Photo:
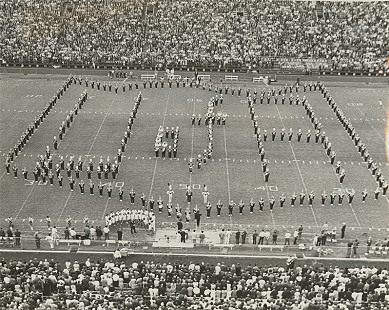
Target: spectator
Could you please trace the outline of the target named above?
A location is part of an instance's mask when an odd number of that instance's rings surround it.
[[[92,227],[91,225],[90,230],[90,239],[92,240],[96,240],[96,230],[93,225]]]
[[[288,230],[285,234],[285,240],[284,244],[286,245],[290,245],[290,240],[291,234]]]
[[[46,238],[46,239],[48,242],[51,250],[54,250],[55,242],[55,241],[52,235],[51,236],[51,232]]]
[[[224,244],[225,242],[225,238],[226,234],[225,236],[225,231],[223,228],[219,233],[219,240],[220,244]]]
[[[296,245],[297,243],[297,241],[299,237],[299,233],[298,229],[296,229],[293,234],[293,238],[294,238],[293,244]]]
[[[103,228],[104,236],[105,240],[108,240],[109,238],[109,234],[110,230],[109,230],[108,226],[106,226]]]
[[[15,246],[20,247],[21,245],[20,241],[21,239],[21,233],[17,228],[15,231]]]
[[[41,240],[41,238],[38,232],[37,231],[34,235],[34,236],[36,247],[39,251],[40,248]]]
[[[5,241],[5,234],[6,236],[4,229],[2,228],[0,228],[0,240],[4,245]]]
[[[73,226],[69,231],[69,235],[70,235],[72,239],[76,239],[77,238],[77,234]]]
[[[272,244],[276,245],[277,243],[278,234],[276,230],[273,232],[272,239]]]
[[[69,227],[66,227],[64,231],[64,238],[66,239],[70,239],[70,232]]]
[[[246,239],[247,235],[247,231],[245,230],[243,230],[241,238],[242,238],[242,244],[245,244]]]
[[[200,242],[200,243],[204,243],[205,239],[205,235],[203,230],[202,230],[199,236]]]
[[[298,235],[299,233],[298,237],[300,240],[302,235],[303,229],[303,225],[299,225],[301,226],[298,228]]]
[[[116,249],[114,252],[114,256],[115,260],[117,260],[121,259],[122,255],[121,254],[120,249]]]
[[[240,233],[241,235],[239,228],[235,233],[235,243],[238,244],[240,243]]]
[[[345,222],[342,223],[341,232],[341,239],[344,239],[345,238],[346,224]]]
[[[252,236],[252,240],[254,245],[258,244],[257,243],[257,241],[258,235],[257,230],[254,230],[254,232]]]
[[[13,234],[12,227],[9,227],[7,230],[7,236],[9,244],[11,244],[11,240],[13,244]]]
[[[101,240],[102,235],[103,237],[103,232],[100,226],[97,226],[96,229],[96,234],[97,240]]]
[[[118,239],[116,240],[121,241],[123,237],[123,231],[121,227],[118,227],[117,232],[117,237]]]

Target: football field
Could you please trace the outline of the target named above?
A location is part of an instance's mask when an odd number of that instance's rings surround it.
[[[169,87],[144,89],[141,81],[139,90],[122,91],[122,83],[128,84],[134,80],[100,78],[101,82],[118,84],[118,93],[94,89],[84,84],[72,84],[42,123],[14,162],[19,168],[18,179],[11,172],[8,176],[3,165],[0,175],[0,226],[6,226],[5,218],[12,217],[16,227],[27,227],[27,219],[33,216],[38,226],[45,226],[45,217],[50,216],[54,224],[64,228],[67,215],[80,222],[86,214],[95,224],[102,224],[105,214],[125,208],[142,209],[140,195],[164,199],[163,213],[156,212],[157,228],[175,226],[177,216],[168,217],[166,210],[168,183],[173,184],[173,207],[178,203],[184,212],[186,205],[186,186],[191,185],[193,192],[191,211],[196,204],[202,213],[201,222],[204,229],[212,229],[244,227],[249,230],[267,228],[293,231],[300,224],[316,233],[325,222],[339,230],[343,222],[359,232],[380,232],[387,236],[389,228],[389,195],[384,196],[380,193],[378,201],[374,199],[374,190],[378,187],[375,178],[358,152],[353,142],[320,92],[300,89],[292,95],[306,96],[329,139],[336,154],[336,161],[340,161],[347,175],[341,185],[334,166],[330,162],[322,143],[315,143],[314,128],[302,105],[289,105],[288,99],[282,106],[279,97],[278,104],[256,103],[254,108],[261,132],[268,131],[267,141],[263,142],[270,175],[269,182],[264,182],[264,176],[246,96],[246,89],[261,91],[282,88],[285,82],[272,85],[245,83],[236,85],[226,82],[229,87],[242,87],[242,94],[225,94],[223,104],[215,107],[215,112],[227,113],[226,126],[213,125],[213,156],[198,170],[196,164],[192,173],[188,172],[188,162],[206,149],[208,145],[207,128],[203,122],[208,102],[216,92],[194,87]],[[387,156],[388,146],[385,130],[388,122],[387,112],[389,99],[389,86],[339,82],[326,84],[336,102],[353,125],[387,181],[389,177]],[[3,160],[22,134],[68,77],[51,75],[22,76],[5,74],[0,77],[0,149]],[[89,195],[85,169],[77,180],[75,190],[71,191],[64,171],[64,184],[61,189],[55,177],[54,186],[41,182],[34,182],[32,172],[40,154],[45,154],[46,145],[51,147],[54,167],[62,155],[66,163],[72,155],[76,162],[80,156],[85,163],[92,159],[96,168],[100,157],[114,161],[127,127],[129,116],[140,90],[143,98],[138,111],[116,180],[101,179],[106,186],[111,183],[114,188],[111,200],[106,192],[100,197],[96,188],[93,196]],[[153,149],[159,126],[180,128],[177,158],[156,158]],[[53,136],[57,135],[59,127],[86,89],[88,98],[55,152],[52,145]],[[321,206],[320,195],[324,192],[356,192],[352,205],[347,204],[347,194],[341,205],[330,205],[328,197],[325,205]],[[290,195],[303,192],[307,196],[312,190],[315,195],[314,203],[310,207],[306,196],[303,206],[290,207]],[[202,194],[203,184],[207,185],[212,206],[211,217],[207,218]],[[232,199],[237,205],[242,198],[245,204],[242,215],[235,206],[232,217],[228,216],[228,204]],[[294,134],[291,142],[279,140],[282,127],[288,132],[292,128]],[[202,115],[201,125],[191,125],[192,114]],[[77,184],[82,178],[86,184],[86,194],[82,196]],[[220,199],[223,205],[220,217],[216,216],[216,202]],[[135,205],[131,205],[129,194],[132,188],[136,193]],[[273,212],[269,211],[269,200],[273,195],[276,201]],[[286,195],[285,208],[279,208],[279,196]],[[258,202],[261,197],[266,201],[263,212],[259,211]],[[249,212],[249,199],[256,201],[254,213]],[[361,194],[365,188],[368,192],[366,203],[362,203]],[[24,180],[21,171],[24,166],[28,171],[28,179]],[[118,188],[124,190],[124,200],[119,201]],[[309,129],[313,134],[308,144],[305,134]],[[99,181],[95,171],[91,177],[96,186]],[[300,128],[303,134],[301,141],[297,141],[297,132]],[[277,133],[275,140],[270,139],[273,127]],[[189,226],[195,226],[193,215]],[[378,103],[381,99],[384,104],[381,108]],[[172,143],[170,136],[166,141]]]

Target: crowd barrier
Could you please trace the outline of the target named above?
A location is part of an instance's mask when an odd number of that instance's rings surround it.
[[[238,76],[226,75],[225,76],[225,80],[228,81],[238,81],[239,79],[239,77]]]
[[[323,246],[314,246],[310,244],[302,243],[293,244],[293,240],[290,241],[290,245],[285,244],[282,237],[277,244],[266,243],[260,244],[252,244],[252,240],[246,240],[245,244],[239,243],[219,243],[201,242],[197,237],[186,241],[185,243],[174,240],[163,239],[151,241],[137,241],[129,239],[122,240],[112,239],[105,240],[77,239],[58,239],[55,243],[53,250],[74,252],[83,251],[81,252],[95,251],[111,253],[118,248],[126,254],[137,253],[164,254],[167,250],[171,253],[181,253],[205,255],[216,255],[221,254],[244,255],[279,255],[284,256],[295,255],[299,257],[313,258],[318,257],[333,257],[344,258],[349,257],[350,248],[330,242]],[[20,241],[20,247],[15,244],[15,238],[6,238],[0,241],[0,250],[6,250],[13,251],[17,249],[26,250],[50,250],[50,244],[43,237],[40,241],[40,247],[37,249],[36,240],[32,237],[23,237]],[[389,247],[375,246],[368,248],[364,245],[359,245],[357,258],[389,259],[388,253]]]
[[[156,77],[156,75],[142,74],[141,77],[142,80],[154,80]]]

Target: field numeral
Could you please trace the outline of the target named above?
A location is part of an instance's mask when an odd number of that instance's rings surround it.
[[[192,184],[191,188],[197,190],[201,189],[201,188],[200,184]],[[179,184],[179,189],[186,190],[187,190],[187,188],[188,184]]]
[[[267,186],[267,189],[272,192],[274,192],[278,191],[278,187],[276,186]],[[265,192],[266,188],[265,186],[261,186],[254,189],[259,190],[264,190]]]
[[[355,194],[355,190],[352,188],[345,188],[345,192],[348,194]],[[338,193],[338,194],[344,191],[340,188],[333,188],[334,190],[334,192]]]
[[[124,186],[124,182],[116,182],[115,185],[115,187],[120,187],[120,188]],[[110,184],[109,182],[108,184]]]

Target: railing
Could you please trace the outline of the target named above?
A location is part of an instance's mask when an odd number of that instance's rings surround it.
[[[52,62],[26,61],[14,61],[1,63],[1,67],[10,68],[37,68],[65,69],[110,70],[118,69],[121,70],[164,70],[166,66],[171,69],[184,71],[215,72],[240,73],[255,72],[268,72],[283,73],[283,72],[311,74],[313,72],[318,74],[349,75],[354,75],[375,76],[387,76],[387,72],[381,70],[369,68],[363,69],[346,68],[336,69],[332,69],[331,63],[327,63],[327,66],[320,66],[320,64],[326,63],[323,59],[313,59],[309,58],[295,59],[279,58],[272,62],[272,65],[242,64],[235,63],[227,64],[199,64],[195,62],[190,62],[186,65],[167,65],[160,68],[153,63],[142,63],[115,61],[104,61],[94,64],[87,62],[78,62],[72,61],[60,63]],[[280,67],[279,62],[282,63]],[[288,65],[283,64],[288,63]]]
[[[272,244],[271,240],[262,244],[252,244],[251,240],[247,240],[248,243],[242,244],[230,243],[226,244],[202,242],[197,238],[190,239],[183,243],[175,240],[163,239],[155,241],[135,241],[131,240],[103,239],[96,240],[86,239],[59,239],[54,242],[54,246],[52,249],[49,242],[42,238],[39,243],[39,251],[50,250],[76,252],[80,251],[85,252],[113,253],[116,249],[120,249],[122,256],[127,256],[133,253],[168,254],[188,255],[186,254],[201,255],[209,255],[214,256],[218,255],[255,256],[281,256],[298,255],[301,257],[313,258],[318,257],[337,257],[344,258],[348,257],[353,258],[358,258],[361,256],[367,258],[372,258],[389,259],[388,253],[389,247],[375,247],[367,248],[361,245],[358,250],[358,255],[353,255],[353,249],[346,246],[340,246],[328,241],[325,246],[312,246],[304,244],[293,244],[293,237],[290,241],[290,245],[285,244],[282,237],[277,244]],[[0,238],[0,249],[13,251],[18,249],[25,250],[34,251],[38,249],[36,240],[32,237],[22,237],[18,243],[15,237],[5,237],[2,241]]]

